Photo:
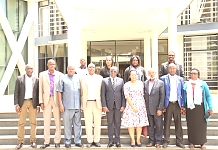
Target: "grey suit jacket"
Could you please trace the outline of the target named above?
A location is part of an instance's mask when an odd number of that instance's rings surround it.
[[[162,63],[160,69],[159,77],[161,77],[168,74],[168,70],[169,62],[164,62],[166,63]],[[176,75],[180,76],[180,77],[184,78],[184,73],[182,67],[183,66],[177,63],[174,64],[177,66]]]
[[[155,79],[154,82],[153,86],[149,95],[149,80],[147,80],[144,82],[145,86],[144,90],[145,96],[146,105],[147,113],[150,115],[156,115],[157,110],[162,110],[164,105],[164,100],[165,96],[164,85],[163,81],[159,80],[160,79]]]
[[[15,84],[14,97],[14,105],[18,104],[21,108],[23,106],[25,93],[25,75],[21,76],[18,76]],[[32,96],[33,106],[34,108],[38,108],[36,107],[39,106],[39,79],[35,77],[33,77],[32,79],[33,81],[33,85],[32,83],[33,89]]]
[[[102,107],[106,107],[110,110],[112,110],[114,106],[114,101],[115,99],[116,109],[121,109],[119,108],[124,107],[126,106],[126,102],[124,96],[123,90],[124,82],[122,78],[116,77],[115,76],[116,84],[115,89],[113,89],[113,86],[110,77],[107,77],[102,80],[101,97],[102,103]]]

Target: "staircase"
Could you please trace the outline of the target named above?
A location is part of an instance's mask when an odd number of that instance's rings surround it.
[[[17,135],[18,117],[16,113],[0,113],[0,150],[10,150],[14,149],[17,143]],[[208,124],[207,137],[207,150],[218,150],[218,113],[216,113],[210,120]],[[42,145],[44,141],[43,130],[44,130],[42,112],[37,115],[37,140],[38,148]],[[108,139],[107,132],[107,123],[106,119],[102,119],[101,134],[101,140],[100,142],[102,147],[100,148],[95,148],[98,149],[103,149],[107,148]],[[130,142],[130,139],[127,128],[123,127],[121,127],[121,142],[122,146],[121,149],[126,149],[124,150],[133,149],[129,146]],[[27,121],[25,129],[25,140],[24,145],[22,149],[32,149],[30,146],[29,138],[30,132],[30,128],[28,118]],[[173,125],[173,120],[172,122],[171,131],[170,144],[167,150],[170,149],[174,150],[178,149],[182,149],[175,146],[175,129]],[[190,149],[188,147],[187,132],[187,128],[185,119],[183,116],[182,121],[182,122],[184,137],[183,144],[187,145],[186,146],[186,149]],[[54,146],[53,141],[55,130],[55,126],[54,119],[52,119],[51,124],[51,145],[48,149],[55,149]],[[86,142],[85,127],[84,118],[82,118],[82,142],[85,146],[86,145],[87,141]],[[62,122],[61,131],[61,135],[62,133],[61,140],[61,148],[58,149],[65,149],[64,144],[64,135],[63,124]],[[148,142],[148,137],[142,137],[141,140],[143,147],[139,148],[137,147],[134,149],[141,149],[146,147],[145,146]],[[76,146],[75,148],[73,143],[71,149],[73,149],[73,148],[77,149],[77,148]],[[147,149],[157,149],[154,147],[150,148],[145,148]],[[88,148],[84,147],[84,150]],[[112,149],[114,148],[109,148]]]

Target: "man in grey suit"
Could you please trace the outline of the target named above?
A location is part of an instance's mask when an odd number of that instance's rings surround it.
[[[164,82],[154,77],[156,73],[154,69],[150,69],[148,72],[149,79],[145,81],[145,91],[144,89],[145,94],[146,106],[149,123],[148,129],[149,139],[149,143],[146,145],[147,147],[156,146],[156,148],[160,148],[162,146],[160,146],[162,138],[163,132],[163,120],[162,111],[164,104],[165,93],[164,88]]]
[[[27,112],[28,110],[30,126],[31,127],[30,132],[30,141],[32,149],[37,147],[36,142],[36,114],[39,113],[40,109],[39,104],[39,82],[38,78],[33,76],[32,73],[33,73],[33,69],[32,65],[28,64],[27,64],[25,68],[26,74],[22,75],[23,76],[18,76],[16,81],[14,95],[14,101],[15,109],[18,114],[19,118],[18,125],[18,129],[17,133],[18,139],[18,144],[15,149],[17,150],[22,148],[24,141],[24,137],[25,131],[24,127],[26,123],[26,118]]]
[[[103,112],[106,112],[108,125],[108,132],[109,142],[108,147],[112,147],[114,142],[113,138],[114,134],[115,136],[116,147],[121,147],[120,142],[120,133],[121,119],[121,115],[124,110],[126,104],[123,91],[124,82],[122,78],[117,77],[118,72],[118,68],[114,66],[113,65],[110,69],[110,77],[104,78],[102,82],[101,95],[102,102]]]
[[[176,75],[180,76],[180,77],[184,78],[184,73],[182,67],[182,65],[181,65],[177,63],[176,63],[174,59],[175,59],[175,53],[172,51],[171,50],[168,54],[168,61],[164,63],[161,64],[160,70],[159,77],[161,77],[168,74],[168,67],[170,63],[174,63],[175,64],[177,68],[176,71]]]

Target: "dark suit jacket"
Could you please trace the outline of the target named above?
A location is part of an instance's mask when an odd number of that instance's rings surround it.
[[[171,90],[170,83],[169,74],[167,75],[165,75],[160,78],[160,80],[161,80],[164,82],[165,92],[164,108],[167,108],[169,103],[170,93],[170,88]],[[184,82],[183,78],[182,78],[179,76],[175,75],[177,78],[177,98],[180,108],[184,106],[183,91],[183,86]]]
[[[114,90],[113,87],[110,77],[107,77],[102,80],[101,97],[102,103],[102,107],[106,107],[110,110],[112,110],[114,106],[114,100],[115,98],[116,109],[121,109],[119,108],[124,107],[126,106],[126,102],[124,96],[123,89],[124,83],[122,78],[117,77],[115,78],[116,82],[116,86]]]
[[[21,76],[18,76],[16,81],[14,95],[14,105],[18,104],[21,108],[23,106],[25,93],[25,75]],[[39,79],[35,77],[33,77],[33,85],[32,83],[33,89],[33,94],[32,92],[33,96],[32,95],[33,106],[34,108],[38,108],[36,107],[39,106]]]
[[[160,69],[159,77],[161,77],[168,74],[168,70],[169,62],[164,62],[166,63],[162,63]],[[176,67],[177,65],[176,75],[180,76],[180,77],[184,78],[184,73],[182,67],[182,65],[175,63]]]
[[[155,79],[154,82],[153,86],[149,95],[149,80],[147,80],[144,82],[145,86],[144,84],[145,89],[144,89],[146,104],[146,108],[149,115],[155,115],[157,114],[157,110],[162,110],[164,105],[164,100],[165,96],[164,85],[163,81],[159,80],[160,79]]]

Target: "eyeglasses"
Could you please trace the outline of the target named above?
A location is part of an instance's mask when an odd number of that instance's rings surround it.
[[[167,55],[170,56],[176,56],[174,55]]]
[[[194,74],[192,75],[197,75],[199,73],[190,73],[191,75]]]
[[[110,71],[110,72],[115,73],[118,71],[112,71],[114,70]]]

